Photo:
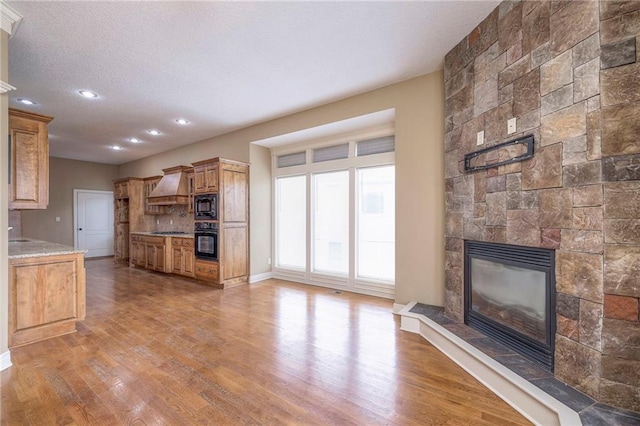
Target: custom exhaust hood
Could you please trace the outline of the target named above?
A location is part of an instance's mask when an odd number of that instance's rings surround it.
[[[189,200],[187,173],[193,169],[187,166],[177,166],[171,168],[163,169],[164,175],[158,184],[148,197],[148,205],[167,205],[188,204]]]

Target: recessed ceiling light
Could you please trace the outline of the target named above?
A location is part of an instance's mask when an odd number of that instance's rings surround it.
[[[153,129],[151,130],[149,130],[146,132],[152,135],[157,136],[161,134],[162,133],[157,130]]]
[[[17,101],[23,104],[28,105],[34,105],[37,103],[28,99],[20,98],[21,99],[17,99]]]
[[[132,137],[133,138],[129,138],[128,140],[133,143],[140,143],[141,141],[140,139]]]
[[[122,147],[118,146],[119,145],[116,145],[109,147],[113,150],[122,150]]]
[[[189,121],[185,119],[182,118],[174,120],[179,124],[181,125],[185,125],[189,124]]]
[[[78,93],[82,96],[88,98],[97,98],[98,96],[97,94],[91,91],[85,90],[80,90]]]

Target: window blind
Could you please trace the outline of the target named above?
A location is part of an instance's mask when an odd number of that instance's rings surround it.
[[[349,150],[349,144],[334,145],[333,146],[315,149],[313,151],[313,161],[314,163],[348,158]]]
[[[356,156],[360,157],[361,156],[390,152],[395,152],[395,136],[386,136],[388,137],[383,137],[360,141],[356,142]]]
[[[301,152],[277,156],[277,167],[280,168],[295,166],[304,165],[306,162],[306,151]]]

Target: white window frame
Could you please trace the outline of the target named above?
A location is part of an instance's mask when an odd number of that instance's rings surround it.
[[[395,281],[358,278],[356,268],[357,217],[356,210],[358,198],[356,176],[356,170],[362,168],[395,165],[395,152],[382,153],[356,157],[356,145],[357,141],[395,135],[392,125],[373,129],[302,143],[288,145],[272,149],[272,203],[274,210],[272,217],[272,252],[274,256],[273,274],[275,278],[300,282],[307,284],[393,299],[395,295]],[[335,171],[349,170],[349,207],[350,211],[349,224],[349,273],[346,275],[315,271],[312,268],[313,232],[313,174]],[[276,180],[281,177],[296,176],[305,175],[307,188],[306,195],[306,270],[277,266],[277,212],[275,212],[276,201]],[[349,158],[316,163],[312,162],[313,149],[340,144],[349,143]],[[277,156],[301,151],[306,150],[306,165],[277,168]],[[395,256],[395,251],[389,255]]]

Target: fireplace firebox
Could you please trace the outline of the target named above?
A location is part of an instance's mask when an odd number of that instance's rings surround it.
[[[553,359],[556,321],[555,316],[555,250],[476,241],[465,241],[465,271],[464,275],[465,295],[465,323],[553,372]]]

